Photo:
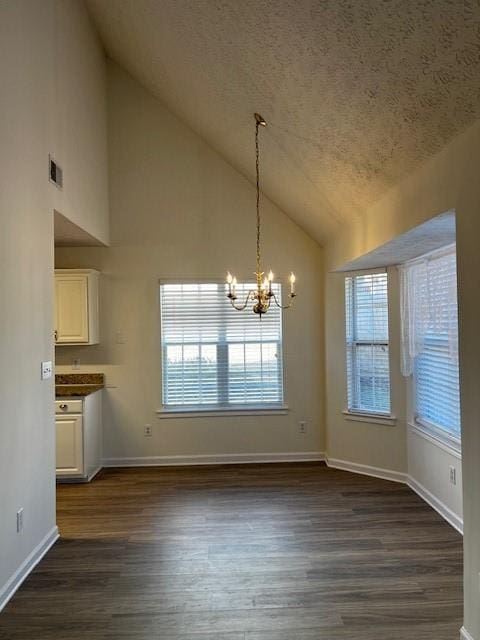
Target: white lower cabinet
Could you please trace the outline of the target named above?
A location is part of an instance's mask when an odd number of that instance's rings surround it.
[[[102,451],[101,394],[101,390],[81,398],[67,398],[57,399],[55,405],[56,418],[55,422],[56,430],[56,474],[58,480],[85,482],[91,480],[101,467]]]
[[[56,468],[57,476],[82,476],[84,467],[83,462],[83,431],[82,427],[83,415],[72,415],[70,416],[60,416],[56,417]]]

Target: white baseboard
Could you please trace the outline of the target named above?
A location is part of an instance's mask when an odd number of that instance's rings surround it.
[[[405,473],[328,457],[324,452],[297,452],[295,453],[260,453],[238,454],[194,455],[107,458],[103,460],[103,467],[129,467],[218,465],[291,462],[325,461],[329,467],[406,484],[422,498],[459,532],[463,534],[463,521],[443,503],[413,478]]]
[[[326,462],[329,467],[369,476],[375,477],[401,483],[406,483],[406,474],[404,473],[357,463],[333,458],[326,456]]]
[[[461,534],[463,535],[463,520],[433,494],[411,476],[407,476],[407,483],[410,488],[434,509]]]
[[[325,454],[322,452],[297,452],[293,453],[260,453],[238,454],[194,455],[188,455],[137,457],[107,458],[103,460],[103,467],[130,467],[153,466],[185,466],[263,463],[294,462],[321,461],[325,461]]]
[[[4,586],[0,590],[0,611],[2,610],[23,582],[34,568],[53,545],[59,537],[58,528],[55,526],[34,549],[10,578]]]
[[[433,494],[412,477],[404,473],[370,466],[332,458],[325,456],[326,463],[330,467],[361,474],[406,484],[426,502],[442,516],[446,521],[463,535],[463,520]]]
[[[474,640],[473,636],[464,628],[466,627],[462,627],[460,631],[460,636],[461,640]]]

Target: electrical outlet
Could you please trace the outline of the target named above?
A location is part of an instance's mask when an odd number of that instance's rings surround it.
[[[48,379],[52,377],[52,361],[46,361],[41,363],[41,379],[43,380]]]
[[[150,424],[146,424],[145,426],[144,424],[144,436],[147,437],[151,437],[152,435],[152,427]]]
[[[305,434],[307,429],[306,425],[306,421],[302,420],[304,421],[299,421],[299,433],[304,434]]]
[[[454,466],[450,466],[449,468],[449,472],[450,482],[452,485],[456,485],[456,469]]]
[[[23,517],[24,513],[24,509],[22,508],[17,511],[16,515],[17,533],[21,533],[23,531],[24,525],[24,521]]]

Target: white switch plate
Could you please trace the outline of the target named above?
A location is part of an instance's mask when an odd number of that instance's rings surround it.
[[[126,344],[127,342],[127,336],[125,332],[120,330],[116,332],[116,343],[119,344]]]
[[[48,379],[52,377],[52,361],[46,361],[41,363],[41,379],[43,380]]]

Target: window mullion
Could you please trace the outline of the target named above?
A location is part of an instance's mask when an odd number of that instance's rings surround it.
[[[228,351],[228,344],[225,342],[221,342],[217,344],[217,383],[218,403],[221,405],[228,405],[228,390],[229,382],[228,378],[229,374]]]
[[[353,342],[352,349],[352,360],[353,382],[353,407],[360,408],[360,379],[358,369],[358,359],[356,339],[357,335],[357,315],[356,292],[356,278],[353,278],[351,290],[352,292],[352,338]]]

